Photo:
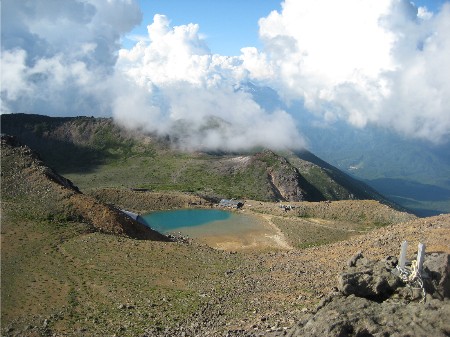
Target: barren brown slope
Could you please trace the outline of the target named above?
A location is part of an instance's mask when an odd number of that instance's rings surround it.
[[[28,203],[28,211],[31,217],[50,219],[63,217],[69,220],[80,220],[92,226],[92,230],[113,234],[129,236],[133,238],[165,241],[167,238],[123,214],[120,210],[97,201],[93,198],[83,194],[67,179],[59,175],[43,163],[34,152],[26,146],[22,146],[14,137],[2,136],[1,143],[2,173],[2,202],[7,203],[11,209],[16,201]]]
[[[378,260],[390,256],[398,256],[402,240],[409,241],[408,258],[413,260],[419,242],[425,243],[427,252],[443,252],[450,253],[450,214],[422,219],[417,219],[403,223],[391,225],[332,244],[304,249],[298,249],[276,253],[259,254],[252,257],[252,264],[242,265],[229,276],[230,284],[234,286],[228,298],[224,297],[221,302],[216,304],[227,315],[232,315],[237,309],[254,314],[247,322],[236,325],[236,329],[242,329],[246,332],[239,332],[234,336],[259,336],[268,331],[290,326],[301,320],[336,286],[337,278],[348,260],[358,251],[362,251],[365,257]],[[234,307],[226,306],[235,298],[247,298],[246,302]]]

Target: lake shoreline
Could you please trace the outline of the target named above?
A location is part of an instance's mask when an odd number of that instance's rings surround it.
[[[276,249],[289,250],[294,248],[289,244],[281,230],[272,222],[270,216],[256,213],[251,211],[232,210],[217,208],[195,207],[197,208],[181,209],[152,212],[142,216],[153,229],[158,230],[162,233],[168,235],[184,237],[209,246],[215,249],[227,251],[255,251]],[[198,224],[193,224],[190,219],[176,220],[177,214],[187,217],[198,214],[211,212],[216,215],[218,214],[223,218],[213,221],[205,222],[205,218],[201,219],[202,223]],[[152,214],[154,221],[164,221],[164,216],[173,217],[170,221],[184,221],[189,225],[171,228],[173,223],[168,224],[168,230],[163,229],[151,226]],[[222,216],[222,212],[231,215],[226,218]],[[195,213],[197,209],[201,213]]]

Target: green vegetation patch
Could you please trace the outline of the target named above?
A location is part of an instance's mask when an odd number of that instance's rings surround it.
[[[176,191],[196,193],[204,195],[232,198],[241,198],[267,200],[271,193],[267,180],[266,166],[257,164],[235,170],[224,171],[217,159],[210,155],[188,156],[182,153],[167,152],[160,152],[151,156],[142,155],[123,159],[122,160],[100,165],[91,172],[65,174],[70,180],[82,190],[87,191],[94,189],[106,187],[144,188],[156,191]]]
[[[357,234],[357,232],[353,232],[345,229],[325,227],[310,221],[299,219],[286,218],[278,217],[274,217],[272,220],[280,229],[287,238],[291,245],[299,249],[322,245],[345,240],[351,236]]]

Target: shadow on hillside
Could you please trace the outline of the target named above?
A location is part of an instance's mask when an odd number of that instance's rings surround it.
[[[447,213],[444,211],[434,210],[419,208],[411,208],[411,210],[413,213],[415,215],[419,217],[430,217],[435,216]]]
[[[370,186],[366,183],[354,178],[321,159],[308,151],[296,151],[295,154],[298,158],[312,163],[320,167],[325,170],[328,176],[350,192],[358,199],[370,199],[381,200],[384,202],[388,202],[384,197],[378,193],[379,191]]]
[[[110,153],[104,150],[91,148],[59,140],[36,137],[32,134],[17,134],[5,132],[2,129],[2,133],[10,134],[16,137],[20,143],[26,145],[36,152],[46,165],[54,169],[60,174],[75,173],[88,173],[94,171],[97,167],[113,157]]]
[[[307,192],[306,201],[315,201],[315,202],[319,201],[323,201],[327,200],[323,194],[313,185],[310,183],[300,174],[300,176],[299,183],[301,188]]]
[[[52,117],[29,114],[8,114],[6,115],[0,115],[1,123],[1,130],[2,134],[10,135],[16,137],[20,143],[26,145],[36,152],[46,165],[54,169],[60,174],[77,173],[88,173],[94,171],[98,166],[107,162],[118,158],[120,150],[118,144],[108,144],[107,136],[94,146],[89,146],[75,143],[70,140],[71,134],[54,136],[53,134],[57,128],[71,121],[80,121],[74,125],[79,128],[92,120],[88,117]],[[95,132],[101,131],[101,125]]]

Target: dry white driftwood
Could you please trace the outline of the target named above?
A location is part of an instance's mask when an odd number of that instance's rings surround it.
[[[407,248],[408,244],[407,241],[403,241],[401,245],[401,249],[399,259],[398,266],[401,268],[405,268],[406,260]]]
[[[403,281],[413,288],[417,288],[422,290],[422,298],[421,302],[425,302],[426,298],[426,294],[422,279],[423,275],[423,264],[425,256],[425,244],[419,242],[418,246],[417,257],[415,261],[412,261],[410,265],[406,266],[407,241],[403,241],[401,245],[401,249],[398,263],[396,267],[396,271],[394,273],[400,277]]]
[[[425,256],[425,244],[419,243],[418,246],[418,250],[416,262],[417,269],[417,273],[420,275],[422,274],[423,264]]]

